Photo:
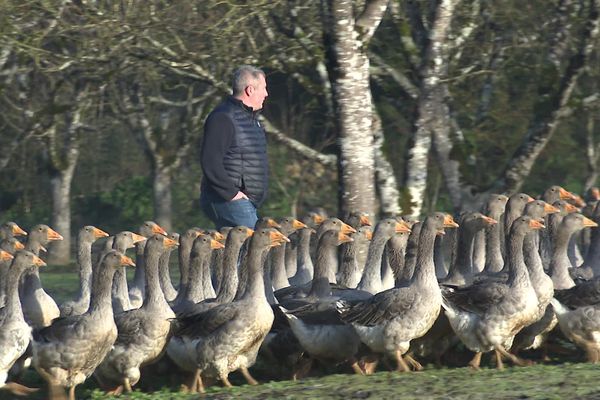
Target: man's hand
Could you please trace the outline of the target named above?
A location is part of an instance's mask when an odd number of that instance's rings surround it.
[[[239,191],[237,193],[230,201],[233,201],[243,199],[248,199],[248,198],[243,192]]]

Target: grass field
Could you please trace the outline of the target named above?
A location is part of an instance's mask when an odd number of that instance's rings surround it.
[[[257,386],[240,385],[244,380],[236,374],[232,374],[232,382],[237,386],[231,389],[223,388],[218,384],[209,388],[204,396],[178,393],[180,379],[176,376],[160,376],[152,379],[151,386],[155,391],[146,393],[138,392],[117,397],[121,399],[290,399],[487,399],[600,399],[600,366],[584,363],[581,352],[572,348],[572,356],[553,356],[552,362],[546,365],[539,364],[529,367],[509,367],[502,371],[497,371],[488,359],[484,357],[484,368],[480,371],[473,371],[467,368],[437,368],[427,364],[425,371],[417,373],[399,374],[395,372],[383,371],[370,376],[357,376],[350,373],[334,374],[331,370],[323,377],[314,377],[296,382],[285,380],[277,381],[274,373],[269,366],[259,362],[253,370],[256,378],[265,383]],[[77,274],[69,269],[48,267],[42,274],[43,283],[48,292],[60,302],[73,297],[77,291]],[[103,399],[114,398],[100,392],[92,378],[77,389],[77,399]],[[28,386],[42,388],[31,399],[39,400],[48,398],[42,379],[31,369],[23,380]],[[0,399],[13,399],[5,393],[0,393]]]

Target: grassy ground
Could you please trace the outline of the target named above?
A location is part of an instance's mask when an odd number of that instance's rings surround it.
[[[552,364],[509,368],[498,372],[487,359],[482,370],[476,372],[466,368],[447,368],[437,369],[429,364],[423,372],[404,374],[385,371],[369,376],[357,376],[350,373],[337,374],[331,370],[324,376],[311,378],[296,382],[283,380],[275,381],[276,373],[260,361],[253,370],[255,377],[264,383],[256,387],[240,385],[244,380],[235,373],[231,377],[235,387],[228,389],[218,385],[210,387],[204,396],[183,394],[178,392],[180,377],[160,373],[151,379],[149,387],[161,390],[147,393],[138,392],[118,398],[127,399],[289,399],[463,399],[600,399],[600,366],[574,361],[581,360],[582,354],[573,348],[571,356],[554,356]],[[59,303],[74,296],[77,291],[77,276],[74,270],[49,267],[41,273],[44,286]],[[100,392],[92,378],[77,389],[77,399],[104,399],[113,398]],[[31,369],[24,378],[24,383],[31,387],[41,387],[40,391],[29,397],[36,400],[47,399],[47,394],[43,380]],[[0,399],[13,399],[6,393],[0,393]],[[465,365],[461,359],[459,365]]]

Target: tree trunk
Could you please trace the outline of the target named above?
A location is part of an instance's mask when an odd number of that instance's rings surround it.
[[[410,203],[411,209],[404,212],[417,217],[421,214],[427,182],[428,168],[428,157],[433,133],[448,129],[447,121],[444,117],[448,113],[442,113],[443,101],[443,91],[440,85],[440,80],[447,69],[445,56],[445,49],[448,45],[448,34],[457,0],[442,0],[438,8],[430,36],[430,42],[426,53],[419,105],[419,114],[413,136],[412,146],[409,150],[406,171],[406,187],[408,198],[405,203]]]
[[[386,158],[382,150],[384,139],[384,135],[380,118],[375,108],[372,113],[373,119],[373,128],[375,160],[375,168],[377,191],[380,202],[380,211],[383,216],[387,216],[400,215],[402,211],[399,204],[400,201],[398,187],[398,183],[392,167]]]
[[[153,170],[153,184],[154,206],[154,217],[156,222],[168,232],[172,231],[172,203],[171,186],[172,180],[170,170],[156,166]]]
[[[332,84],[339,140],[340,206],[340,214],[352,212],[364,212],[375,216],[377,209],[375,187],[375,151],[372,130],[372,101],[369,83],[369,59],[366,52],[368,41],[379,24],[387,6],[387,2],[379,0],[367,1],[361,15],[355,21],[353,13],[353,2],[349,0],[329,0],[327,4],[327,16],[325,26],[330,32],[333,43],[332,51],[327,54],[331,57],[329,65],[335,67],[331,76],[333,80]]]

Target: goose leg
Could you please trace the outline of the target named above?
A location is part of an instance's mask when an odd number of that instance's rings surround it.
[[[413,370],[417,371],[421,371],[424,369],[422,365],[409,354],[405,354],[404,358],[413,369]]]
[[[363,365],[362,369],[364,370],[365,375],[370,375],[374,373],[378,364],[379,360],[377,356],[373,355],[370,355],[361,360]]]
[[[519,366],[530,366],[532,363],[528,360],[523,360],[516,356],[510,353],[505,349],[501,346],[497,346],[496,349],[497,353],[499,351],[501,355],[505,357],[516,365]]]
[[[504,368],[502,358],[502,356],[499,350],[495,350],[496,362],[496,368],[499,370],[503,370]]]
[[[76,400],[75,393],[75,385],[74,385],[69,388],[69,397],[68,395],[69,400]]]
[[[246,367],[241,367],[240,369],[242,373],[248,384],[253,385],[258,385],[259,383],[252,377],[250,373]]]
[[[351,366],[356,375],[364,375],[364,371],[360,368],[358,361],[354,358],[350,359],[352,360],[348,360],[351,362]]]
[[[480,366],[482,355],[482,353],[480,352],[476,352],[474,356],[470,362],[468,363],[469,367],[470,367],[475,370],[480,370]]]
[[[397,367],[397,371],[400,372],[409,372],[411,371],[409,367],[404,359],[400,350],[397,350],[396,353]]]
[[[233,387],[233,386],[228,379],[228,375],[227,374],[223,374],[220,378],[224,385],[224,386],[229,387]]]
[[[124,388],[127,393],[131,393],[133,391],[131,386],[129,378],[124,378],[123,384]]]
[[[195,385],[194,385],[198,392],[201,393],[205,393],[205,389],[202,378],[201,374],[202,372],[201,370],[197,369],[196,374],[197,379],[196,380]]]

